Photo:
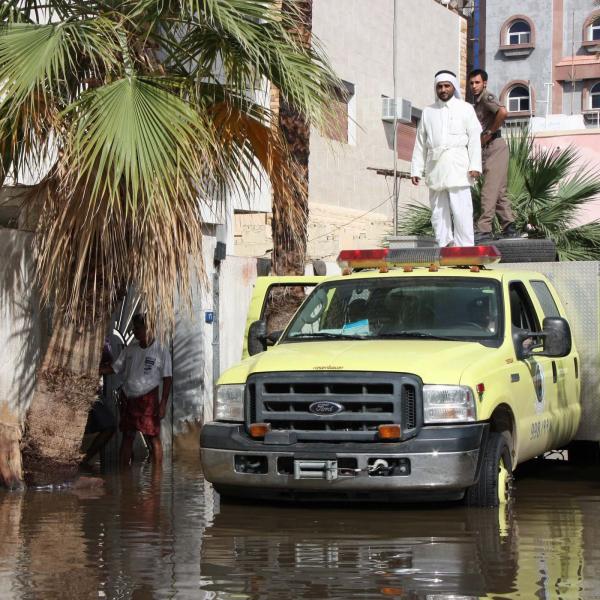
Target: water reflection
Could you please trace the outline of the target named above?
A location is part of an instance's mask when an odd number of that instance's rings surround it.
[[[510,528],[498,511],[466,510],[454,507],[443,510],[399,510],[389,507],[365,510],[311,509],[252,507],[223,504],[211,527],[205,531],[201,567],[204,589],[223,593],[217,598],[281,598],[286,592],[290,598],[346,598],[356,593],[362,598],[400,597],[405,598],[443,598],[455,594],[471,597],[485,596],[490,591],[507,594],[515,590],[517,556]]]
[[[122,475],[106,475],[104,489],[0,494],[0,599],[59,598],[193,598],[226,600],[374,598],[441,600],[488,597],[495,598],[583,599],[600,597],[600,547],[597,542],[600,532],[596,517],[600,499],[600,476],[593,468],[580,473],[563,464],[542,467],[518,482],[517,500],[511,510],[466,510],[459,506],[426,507],[249,505],[221,502],[202,479],[196,456],[158,472],[146,464]]]

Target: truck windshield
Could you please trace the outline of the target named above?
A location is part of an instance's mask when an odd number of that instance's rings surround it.
[[[353,279],[325,283],[318,286],[303,304],[291,322],[281,342],[287,342],[311,340],[354,339],[400,339],[404,338],[473,341],[499,341],[502,324],[502,304],[500,300],[500,284],[495,280],[445,276],[428,278],[418,277]]]

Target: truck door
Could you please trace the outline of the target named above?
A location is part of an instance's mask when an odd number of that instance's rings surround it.
[[[578,370],[579,357],[574,344],[570,354],[561,358],[550,358],[552,369],[552,381],[556,389],[555,404],[549,407],[553,419],[552,442],[552,448],[559,448],[568,443],[575,433],[579,424],[580,411]],[[544,317],[567,317],[559,309],[551,291],[546,282],[542,280],[531,280],[530,285],[533,291],[532,300],[539,305],[537,312],[541,311]]]
[[[324,280],[325,276],[266,276],[257,278],[247,316],[243,347],[242,359],[248,358],[248,334],[250,325],[256,321],[265,320],[267,325],[267,334],[284,329],[293,315],[304,299],[318,283]]]
[[[555,424],[552,409],[556,403],[556,384],[553,380],[552,358],[538,356],[518,361],[515,354],[515,371],[511,377],[516,386],[515,390],[515,415],[517,419],[519,462],[539,455],[552,448]],[[511,330],[541,331],[541,322],[525,284],[521,281],[514,281],[509,284],[509,301]]]

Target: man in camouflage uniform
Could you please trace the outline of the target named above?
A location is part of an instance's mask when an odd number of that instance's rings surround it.
[[[514,223],[515,220],[507,193],[507,175],[509,159],[509,151],[506,142],[502,139],[500,130],[507,115],[506,109],[493,94],[487,90],[488,75],[483,69],[476,69],[469,74],[469,84],[473,97],[474,109],[482,127],[481,139],[484,182],[481,191],[481,215],[476,225],[475,238],[476,243],[493,240],[492,222],[496,213],[502,230],[501,237],[514,237],[518,236]]]

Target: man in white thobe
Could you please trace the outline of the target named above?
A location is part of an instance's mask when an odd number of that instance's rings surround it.
[[[481,126],[472,106],[461,99],[456,77],[451,71],[441,71],[436,74],[434,87],[437,98],[435,103],[425,108],[417,131],[411,166],[411,181],[416,186],[423,177],[429,189],[432,214],[432,223],[439,247],[452,246],[470,246],[474,245],[473,210],[470,187],[482,172],[480,135]]]

